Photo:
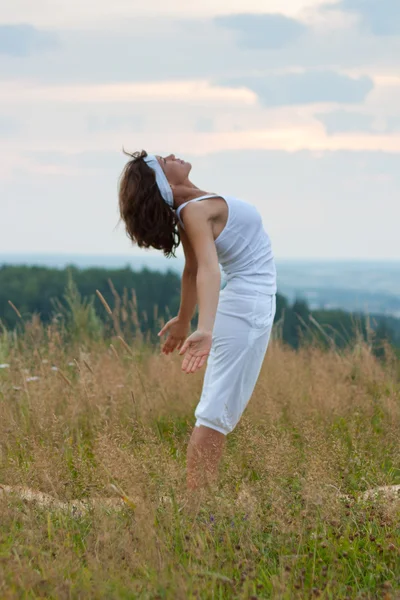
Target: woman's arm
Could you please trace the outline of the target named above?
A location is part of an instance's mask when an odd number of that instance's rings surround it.
[[[180,317],[177,317],[164,327],[164,331],[169,328],[180,331],[192,316],[196,305],[196,295],[199,306],[198,328],[192,335],[187,338],[180,350],[180,354],[185,354],[182,369],[188,373],[193,373],[204,366],[212,346],[212,336],[218,304],[221,281],[221,277],[216,249],[211,225],[204,207],[199,203],[194,203],[185,208],[185,231],[183,235],[186,261],[186,265],[182,281],[182,299],[180,311]],[[175,337],[171,337],[171,344],[168,340],[164,348],[165,353],[169,353],[174,347],[178,347],[175,342],[179,336],[175,333]]]
[[[181,300],[178,314],[178,318],[180,321],[190,323],[195,315],[197,304],[196,273],[189,271],[185,268],[182,275],[181,284]]]
[[[178,315],[166,323],[158,335],[161,337],[168,332],[168,337],[162,347],[162,352],[167,355],[173,352],[176,348],[180,350],[190,331],[191,321],[195,313],[197,302],[196,280],[197,276],[197,262],[196,257],[184,230],[179,225],[179,230],[185,254],[185,267],[182,275],[181,286],[181,301]]]
[[[198,265],[196,257],[187,235],[185,231],[179,225],[179,231],[183,246],[185,257],[185,267],[182,275],[181,290],[181,301],[178,315],[179,321],[190,323],[195,313],[197,304],[197,295],[196,282]]]
[[[200,203],[194,203],[189,205],[185,209],[185,232],[194,255],[191,259],[193,265],[195,257],[197,266],[196,277],[196,287],[199,310],[198,330],[208,334],[212,334],[218,305],[221,281],[221,277],[216,249],[211,224],[204,206]]]

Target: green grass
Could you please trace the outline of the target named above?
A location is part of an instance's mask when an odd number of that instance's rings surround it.
[[[103,343],[92,341],[85,345],[59,344],[56,329],[34,348],[20,340],[8,349],[6,359],[11,368],[0,371],[0,484],[24,487],[49,494],[60,501],[111,496],[110,482],[122,488],[136,506],[118,511],[97,506],[85,514],[56,511],[21,499],[19,495],[0,495],[0,598],[5,599],[209,599],[293,599],[400,598],[400,500],[361,500],[362,492],[378,486],[400,484],[400,386],[397,360],[378,363],[367,348],[348,350],[344,355],[307,348],[296,353],[275,342],[271,346],[255,394],[240,425],[228,439],[218,486],[205,497],[197,514],[185,509],[185,453],[193,422],[193,411],[201,390],[202,374],[183,376],[178,356],[166,358],[148,350],[132,356],[114,339],[117,356]],[[53,364],[63,371],[69,382],[50,368]],[[28,375],[40,376],[39,381],[25,382]],[[75,358],[78,366],[68,366]]]

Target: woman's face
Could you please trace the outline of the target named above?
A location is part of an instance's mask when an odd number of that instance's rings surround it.
[[[176,158],[174,154],[171,154],[165,157],[157,156],[157,160],[158,160],[168,180],[171,185],[179,185],[183,183],[187,180],[192,167],[190,163],[186,162],[182,159]]]

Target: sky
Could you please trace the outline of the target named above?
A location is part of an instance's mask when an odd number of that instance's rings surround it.
[[[0,7],[0,253],[143,254],[126,236],[118,214],[117,183],[125,161],[122,148],[166,155],[171,152],[193,163],[191,180],[201,188],[216,193],[235,195],[255,205],[261,213],[278,259],[337,259],[400,260],[400,1],[396,0],[207,0],[195,3],[185,1],[93,0],[14,0]]]

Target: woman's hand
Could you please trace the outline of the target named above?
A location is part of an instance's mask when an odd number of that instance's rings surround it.
[[[212,344],[212,332],[197,330],[186,340],[180,351],[180,355],[186,354],[182,366],[182,370],[188,374],[193,373],[202,368],[206,361],[210,353]]]
[[[165,324],[161,331],[158,334],[160,337],[167,332],[169,333],[168,337],[165,342],[162,348],[162,352],[167,355],[173,352],[176,348],[180,349],[188,335],[190,330],[190,325],[188,322],[184,322],[179,319],[179,317],[175,317]]]

